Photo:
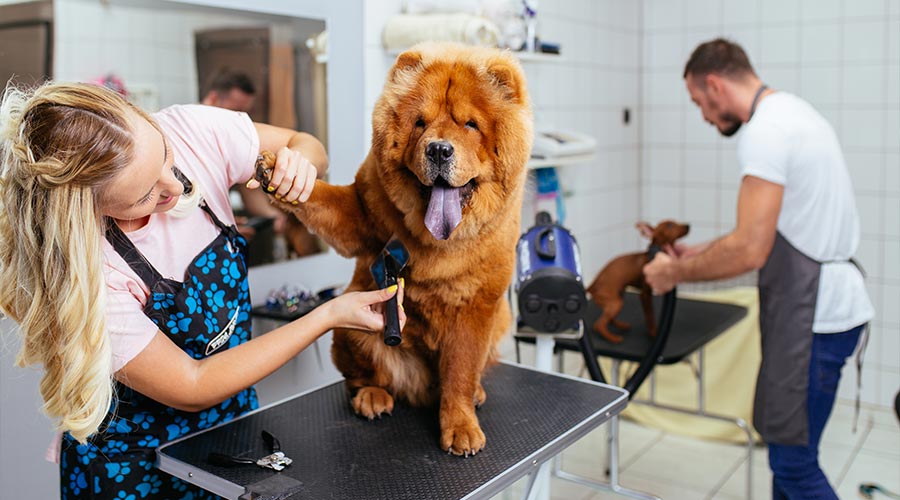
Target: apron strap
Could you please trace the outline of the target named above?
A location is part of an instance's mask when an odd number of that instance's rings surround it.
[[[115,250],[123,259],[130,268],[136,273],[149,289],[153,289],[158,281],[164,280],[162,276],[137,248],[112,218],[107,217],[106,222],[107,226],[106,237]]]
[[[855,434],[857,430],[858,419],[860,412],[861,386],[863,360],[868,343],[869,335],[870,323],[867,322],[864,326],[855,356],[855,362],[857,370],[857,382],[855,402],[855,408],[852,430]]]

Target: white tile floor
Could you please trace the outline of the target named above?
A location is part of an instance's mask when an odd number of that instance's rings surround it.
[[[628,488],[648,492],[665,499],[713,499],[734,500],[746,498],[747,457],[745,447],[733,444],[696,439],[668,433],[626,421],[620,421],[620,484]],[[877,407],[861,407],[857,432],[852,431],[854,409],[851,403],[839,401],[826,427],[820,449],[820,464],[841,499],[859,498],[858,489],[860,483],[875,483],[895,493],[900,492],[900,425],[892,409]],[[585,436],[561,454],[563,470],[601,481],[605,481],[607,424]],[[551,498],[555,500],[591,500],[625,498],[606,491],[600,491],[554,477],[551,481]],[[771,479],[765,446],[754,448],[753,465],[753,499],[771,498]],[[498,495],[497,500],[521,498],[525,483],[523,479]],[[501,347],[503,358],[516,361],[511,341]],[[533,363],[533,351],[530,346],[522,345],[522,363]],[[580,367],[566,357],[566,373],[578,374]],[[874,500],[888,498],[876,492]]]

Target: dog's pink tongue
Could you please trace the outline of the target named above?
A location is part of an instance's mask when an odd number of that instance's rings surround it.
[[[425,217],[425,225],[431,233],[436,239],[443,240],[448,239],[453,230],[457,227],[461,220],[461,211],[459,193],[459,188],[445,187],[434,185],[432,190],[430,199]]]

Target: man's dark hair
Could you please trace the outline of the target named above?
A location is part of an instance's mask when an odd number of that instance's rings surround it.
[[[227,93],[236,88],[249,95],[255,95],[256,91],[254,84],[250,77],[244,73],[232,71],[226,69],[217,73],[211,81],[206,92],[215,91],[221,93]]]
[[[699,45],[692,53],[685,66],[683,77],[686,79],[689,75],[696,77],[702,77],[712,73],[734,78],[739,78],[749,75],[756,75],[744,50],[737,44],[722,38],[718,38]]]

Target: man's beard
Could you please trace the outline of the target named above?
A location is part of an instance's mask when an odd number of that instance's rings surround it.
[[[724,128],[717,126],[717,130],[725,137],[730,137],[737,133],[742,125],[742,121],[731,113],[724,113],[719,116],[719,121],[724,123]]]

